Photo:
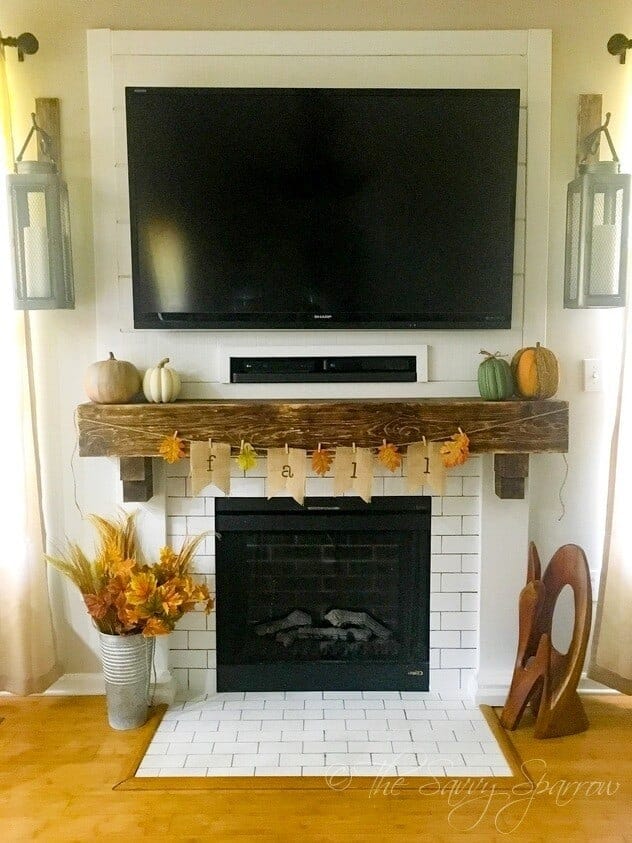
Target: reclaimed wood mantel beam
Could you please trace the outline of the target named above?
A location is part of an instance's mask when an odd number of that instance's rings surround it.
[[[402,446],[419,440],[448,438],[460,427],[468,434],[472,453],[510,453],[566,452],[568,448],[568,403],[563,401],[548,400],[491,402],[478,399],[399,400],[225,401],[184,401],[167,404],[131,404],[119,405],[83,404],[77,408],[80,456],[157,456],[160,440],[176,430],[185,443],[213,438],[238,447],[242,438],[260,448],[288,446],[311,449],[321,443],[324,448],[355,443],[360,447],[377,446],[384,439]]]

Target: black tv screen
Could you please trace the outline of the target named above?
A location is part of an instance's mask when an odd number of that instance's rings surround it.
[[[143,328],[509,328],[511,317],[519,91],[511,89],[394,89],[178,88],[126,88],[126,111],[131,225],[134,325]]]

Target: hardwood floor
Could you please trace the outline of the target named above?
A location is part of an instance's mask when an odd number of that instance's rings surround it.
[[[108,728],[103,697],[0,699],[0,778],[0,843],[38,841],[210,841],[287,841],[293,843],[328,843],[332,841],[474,841],[512,840],[632,841],[632,698],[619,696],[584,697],[591,725],[587,733],[539,742],[533,738],[533,721],[526,718],[512,740],[537,786],[535,795],[522,786],[518,792],[437,793],[440,780],[420,794],[418,781],[401,782],[392,793],[390,782],[371,790],[285,790],[211,791],[112,791],[148,739],[145,729],[120,734]]]

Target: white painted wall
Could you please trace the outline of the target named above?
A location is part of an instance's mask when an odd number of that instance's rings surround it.
[[[177,6],[165,0],[144,4],[120,4],[111,0],[78,4],[72,0],[4,0],[2,20],[3,34],[31,30],[41,39],[40,53],[20,64],[9,54],[9,75],[14,91],[14,132],[17,145],[26,134],[34,96],[57,96],[62,100],[63,164],[70,187],[78,305],[76,311],[34,315],[34,325],[38,341],[38,380],[48,534],[53,539],[90,537],[75,507],[70,463],[74,445],[73,408],[84,399],[80,381],[87,365],[105,351],[97,345],[92,241],[90,153],[88,138],[88,95],[85,32],[88,28],[229,30],[234,29],[481,29],[550,28],[553,33],[551,181],[548,275],[548,342],[561,358],[563,375],[560,396],[571,401],[571,446],[566,494],[566,517],[558,524],[558,491],[564,468],[561,456],[532,458],[530,532],[538,541],[544,558],[562,541],[576,541],[584,546],[593,569],[599,569],[603,527],[606,459],[609,437],[609,416],[616,379],[612,367],[606,394],[583,394],[580,390],[580,359],[602,356],[610,360],[621,333],[621,312],[575,312],[562,310],[563,241],[565,184],[573,177],[577,94],[588,92],[603,92],[605,109],[613,111],[613,135],[623,161],[630,162],[630,148],[623,142],[632,85],[632,64],[622,66],[605,51],[606,40],[615,32],[632,32],[632,8],[627,0],[613,0],[597,9],[591,0],[547,4],[524,0],[486,0],[468,5],[458,0],[403,0],[393,5],[371,0],[339,0],[335,3],[306,4],[300,0],[219,0],[211,5],[198,0]],[[55,582],[56,616],[60,646],[68,671],[94,670],[98,664],[89,625],[75,595]],[[103,501],[116,495],[115,465],[107,460],[75,459],[79,501],[84,511],[103,511]],[[512,575],[513,589],[522,578],[525,534],[511,535],[493,551],[521,571]],[[511,654],[514,642],[489,644]],[[503,584],[503,597],[509,599],[512,585]],[[470,360],[470,378],[477,362]]]

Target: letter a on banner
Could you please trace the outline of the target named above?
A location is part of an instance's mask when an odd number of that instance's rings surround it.
[[[212,484],[226,495],[230,494],[230,455],[231,451],[229,443],[211,442],[190,442],[190,469],[193,495],[197,495],[207,486]]]
[[[373,468],[374,456],[370,449],[362,448],[338,447],[336,449],[333,469],[334,477],[334,496],[341,496],[346,492],[351,491],[358,495],[367,503],[371,501],[371,496],[373,480]]]
[[[267,497],[270,498],[279,491],[287,490],[300,506],[304,503],[306,472],[306,453],[305,449],[283,448],[274,448],[267,451]]]
[[[407,447],[407,464],[406,468],[407,478],[407,490],[413,492],[423,485],[428,485],[436,495],[444,495],[446,470],[440,454],[441,442],[416,442]]]

